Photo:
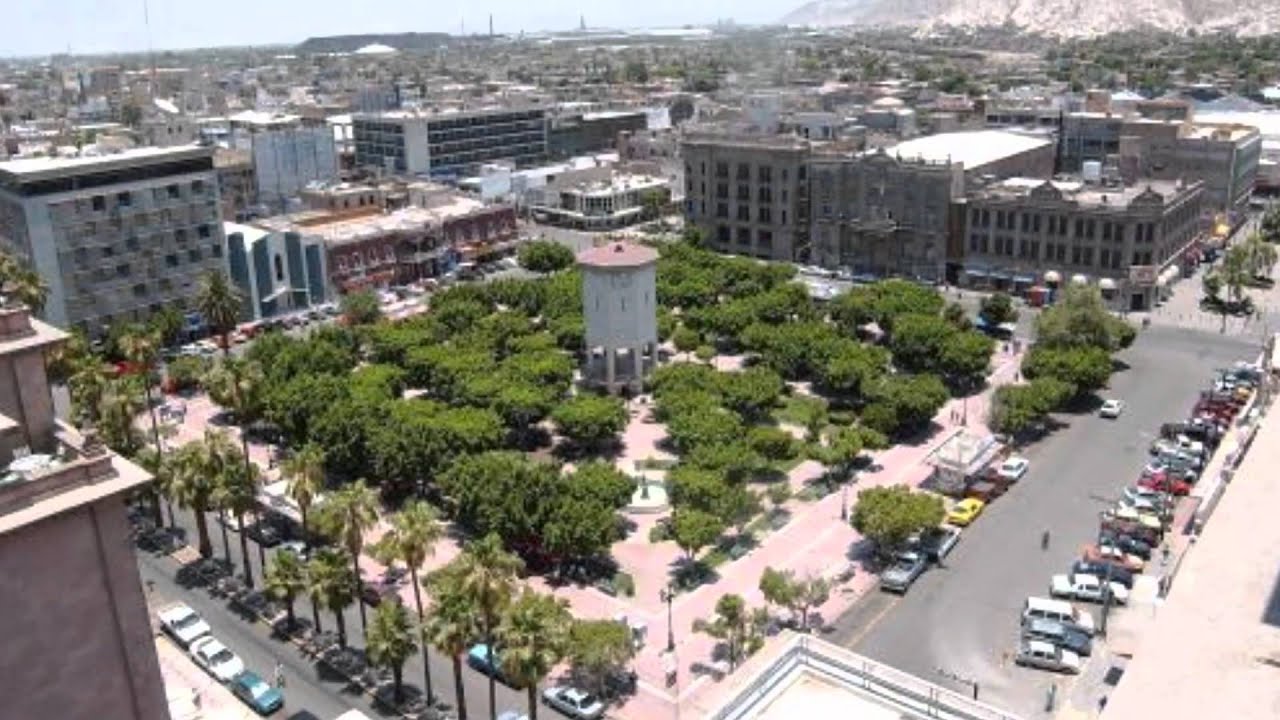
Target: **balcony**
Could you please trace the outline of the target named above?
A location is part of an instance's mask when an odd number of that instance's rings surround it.
[[[13,514],[31,510],[49,502],[66,504],[59,496],[110,480],[120,479],[111,452],[91,433],[87,436],[60,422],[55,428],[51,451],[47,453],[33,452],[23,444],[19,425],[4,417],[5,424],[0,425],[0,458],[6,459],[4,475],[0,477],[0,532]],[[128,466],[144,479],[150,479],[140,469]]]

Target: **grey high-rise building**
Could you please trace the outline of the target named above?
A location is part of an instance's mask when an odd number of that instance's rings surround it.
[[[95,337],[115,322],[143,321],[164,307],[191,310],[200,274],[225,269],[217,176],[214,169],[212,147],[145,148],[97,156],[23,159],[0,163],[0,247],[31,262],[50,290],[43,315],[50,322],[63,328],[78,328]]]
[[[356,165],[393,174],[456,175],[471,171],[485,163],[506,159],[522,166],[545,159],[548,152],[548,126],[545,108],[446,112],[395,111],[377,114],[357,114],[352,117]]]

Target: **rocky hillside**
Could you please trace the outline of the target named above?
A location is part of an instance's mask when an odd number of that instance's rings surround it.
[[[780,22],[789,25],[824,26],[858,25],[961,26],[994,26],[1010,23],[1022,29],[1047,35],[1086,36],[1116,31],[1150,28],[1177,31],[1195,28],[1200,30],[1227,29],[1246,35],[1268,34],[1280,31],[1280,0],[1076,0],[814,0],[783,17]]]

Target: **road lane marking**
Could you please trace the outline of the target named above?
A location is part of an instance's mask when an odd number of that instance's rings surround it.
[[[891,610],[900,602],[900,598],[893,598],[886,607],[873,616],[869,622],[867,623],[848,641],[847,646],[851,649],[861,641],[884,617]]]

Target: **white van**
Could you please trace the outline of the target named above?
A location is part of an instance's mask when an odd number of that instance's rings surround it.
[[[1036,618],[1052,620],[1073,626],[1090,635],[1094,634],[1095,630],[1093,618],[1090,613],[1075,608],[1070,602],[1040,597],[1027,597],[1022,613],[1023,623]]]
[[[372,720],[367,715],[357,710],[353,709],[344,713],[334,720]]]

